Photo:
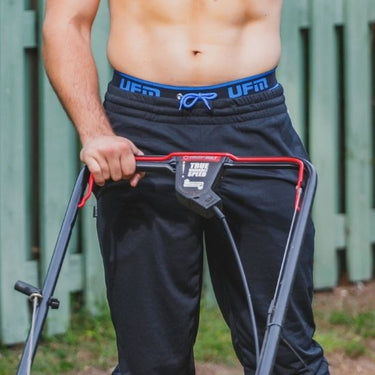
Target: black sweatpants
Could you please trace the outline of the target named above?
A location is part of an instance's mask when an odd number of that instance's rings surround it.
[[[108,300],[117,337],[119,367],[115,373],[126,375],[194,375],[193,347],[197,334],[202,277],[202,240],[204,232],[210,272],[215,293],[222,313],[231,330],[234,347],[246,375],[255,374],[254,344],[245,296],[239,273],[228,242],[221,225],[216,218],[204,219],[181,205],[175,197],[173,176],[151,172],[144,177],[136,188],[131,188],[126,181],[118,183],[108,182],[96,191],[98,203],[98,232],[104,261]],[[163,155],[177,151],[228,152],[238,156],[290,156],[308,158],[303,147],[291,124],[287,111],[281,86],[237,99],[218,99],[211,102],[211,110],[199,99],[193,108],[179,110],[178,100],[125,92],[110,84],[106,96],[105,107],[116,134],[129,138],[146,154]],[[261,338],[264,332],[268,307],[274,291],[291,220],[295,195],[296,174],[290,170],[248,170],[229,170],[222,179],[217,190],[223,201],[223,209],[234,235],[246,273],[252,296]],[[313,289],[312,276],[314,228],[311,221],[307,229],[297,274],[274,372],[275,375],[328,375],[328,367],[321,348],[313,339],[314,324],[311,306]]]

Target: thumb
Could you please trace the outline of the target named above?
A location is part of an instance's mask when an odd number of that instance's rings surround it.
[[[145,154],[139,149],[132,143],[131,142],[131,147],[132,151],[135,156],[140,156]]]

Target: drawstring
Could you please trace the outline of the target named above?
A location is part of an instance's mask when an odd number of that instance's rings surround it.
[[[208,100],[212,100],[216,98],[217,98],[218,94],[216,93],[188,93],[180,96],[180,102],[179,111],[186,107],[186,109],[191,108],[196,104],[198,100],[202,100],[208,109],[212,109]]]

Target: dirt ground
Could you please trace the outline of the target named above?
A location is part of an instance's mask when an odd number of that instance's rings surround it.
[[[363,311],[375,310],[375,281],[368,283],[358,283],[354,285],[347,285],[335,288],[332,292],[319,292],[315,294],[315,304],[320,312],[335,310],[344,310],[347,312],[357,313]],[[368,352],[374,354],[370,357],[364,356],[354,359],[347,357],[342,352],[338,352],[327,355],[330,366],[331,375],[375,375],[375,339],[368,340]]]
[[[359,311],[370,308],[375,310],[375,282],[365,284],[361,283],[354,285],[339,287],[329,292],[318,292],[315,296],[315,305],[322,311],[345,308],[345,310],[354,311]],[[356,359],[349,358],[340,352],[336,352],[327,356],[330,366],[331,375],[375,375],[375,359],[363,356]],[[244,375],[240,367],[229,367],[222,365],[211,363],[198,363],[197,368],[196,375]],[[109,375],[112,371],[101,371],[97,369],[89,368],[74,375]],[[375,340],[369,344],[374,347],[372,352],[375,353]]]
[[[336,353],[328,357],[330,364],[330,369],[331,375],[375,375],[375,362],[363,357],[355,360],[346,357],[342,354]],[[228,367],[223,365],[208,363],[197,363],[196,375],[244,375],[240,367]],[[102,371],[97,369],[89,368],[74,375],[109,375],[111,371]]]

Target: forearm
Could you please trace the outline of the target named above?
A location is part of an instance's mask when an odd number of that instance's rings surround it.
[[[72,22],[62,22],[54,25],[48,24],[44,26],[44,37],[43,52],[45,67],[50,81],[77,130],[83,144],[95,137],[102,135],[109,135],[113,134],[100,99],[96,66],[91,51],[90,30],[82,30]]]
[[[123,179],[130,179],[131,186],[136,186],[142,175],[135,172],[135,160],[134,156],[143,153],[129,140],[114,134],[100,99],[97,72],[91,49],[91,29],[99,4],[99,0],[87,0],[83,2],[75,0],[47,0],[46,13],[43,29],[44,42],[43,47],[43,52],[45,67],[51,83],[77,130],[83,146],[80,155],[82,161],[87,165],[97,184],[102,185],[109,179],[116,181]]]

